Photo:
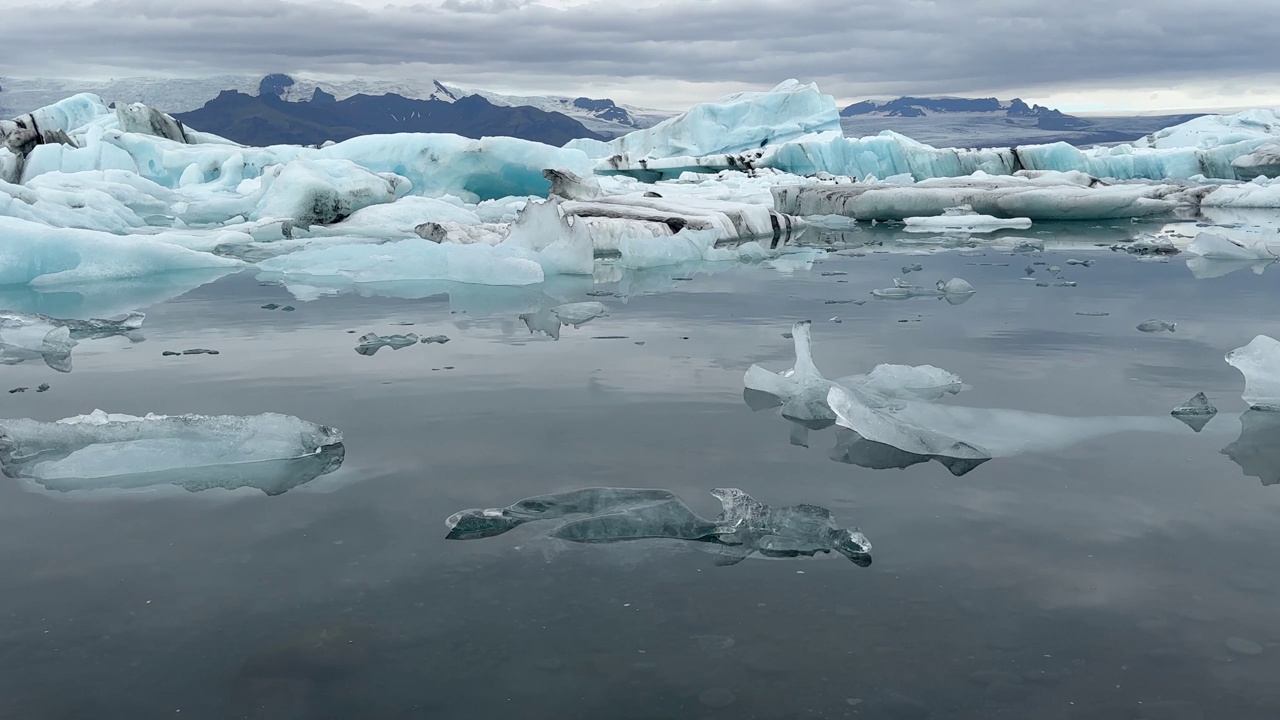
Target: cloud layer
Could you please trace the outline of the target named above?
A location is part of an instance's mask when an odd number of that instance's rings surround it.
[[[1209,3],[1199,0],[1076,0],[1068,4],[1030,0],[655,0],[621,3],[614,0],[584,0],[572,6],[550,0],[449,0],[421,4],[327,0],[104,0],[56,3],[19,0],[0,15],[8,30],[0,60],[0,74],[15,77],[85,77],[138,74],[251,74],[277,71],[391,77],[431,77],[501,89],[574,92],[588,89],[671,107],[727,89],[768,86],[791,76],[814,82],[841,98],[909,94],[1020,94],[1034,98],[1095,89],[1167,88],[1193,95],[1196,87],[1221,98],[1243,96],[1275,84],[1280,71],[1280,50],[1273,33],[1280,24],[1280,3],[1268,0]]]

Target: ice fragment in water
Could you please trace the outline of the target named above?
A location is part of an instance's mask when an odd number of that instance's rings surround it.
[[[1151,319],[1140,323],[1137,327],[1138,330],[1145,333],[1170,332],[1176,332],[1176,323],[1168,323],[1164,321],[1156,319]]]
[[[414,333],[380,336],[375,333],[368,333],[359,338],[356,350],[359,354],[369,356],[375,355],[383,347],[390,347],[395,350],[419,343],[419,337]]]
[[[1061,273],[1061,269],[1057,266],[1051,266],[1047,269],[1049,273],[1056,276]]]
[[[776,558],[792,558],[836,551],[863,567],[871,565],[871,544],[857,528],[840,528],[828,510],[810,505],[774,508],[759,503],[739,489],[717,488],[711,492],[723,504],[720,516],[714,519],[701,518],[677,496],[665,490],[641,490],[610,488],[591,488],[528,498],[506,508],[464,510],[447,518],[448,539],[475,539],[497,536],[531,521],[568,519],[550,532],[551,537],[577,543],[610,543],[650,539],[675,539],[699,544],[695,546],[722,556],[717,565],[732,565],[754,554]]]
[[[1085,311],[1074,313],[1079,316],[1094,317],[1105,317],[1110,315],[1110,313],[1105,312]]]
[[[608,309],[602,303],[594,301],[564,304],[552,308],[551,312],[564,324],[577,327],[606,314]]]
[[[914,271],[923,271],[923,266],[919,263],[907,265],[902,267],[902,273],[907,274]]]
[[[26,392],[29,388],[25,387],[18,387],[8,390],[9,394],[15,394],[22,393]]]
[[[219,351],[215,350],[199,348],[185,350],[180,354],[185,355],[200,355],[204,354],[211,355],[218,355]]]
[[[68,492],[107,489],[137,489],[172,484],[190,491],[252,487],[274,496],[336,469],[343,460],[342,434],[336,429],[273,413],[247,417],[186,415],[138,417],[97,412],[49,423],[25,419],[0,420],[0,467],[7,476],[24,480],[51,491]]]
[[[41,383],[37,388],[37,392],[40,393],[46,392],[50,389],[50,385],[46,383]]]
[[[450,342],[450,337],[443,335],[435,335],[422,338],[421,342],[424,344],[445,344]]]
[[[1087,260],[1069,259],[1066,261],[1068,265],[1074,265],[1088,267],[1092,267],[1094,264],[1094,260]]]
[[[871,294],[878,299],[900,300],[921,297],[936,297],[946,299],[950,304],[958,305],[968,301],[975,291],[971,284],[961,278],[955,278],[945,281],[939,280],[932,289],[907,283],[899,278],[894,278],[894,288],[889,288],[873,290]]]
[[[1218,412],[1217,408],[1212,405],[1204,393],[1200,392],[1182,405],[1174,409],[1171,414],[1198,433],[1208,424]]]
[[[1268,336],[1259,335],[1248,345],[1234,350],[1227,354],[1226,361],[1241,372],[1245,378],[1245,390],[1242,397],[1253,409],[1273,411],[1280,411],[1280,342]]]
[[[1026,276],[1030,276],[1034,275],[1036,271],[1034,267],[1029,265],[1024,270]]]
[[[1140,256],[1165,255],[1173,255],[1179,252],[1172,240],[1166,237],[1160,237],[1147,235],[1139,238],[1129,243],[1121,244],[1112,247],[1112,250],[1117,250]]]

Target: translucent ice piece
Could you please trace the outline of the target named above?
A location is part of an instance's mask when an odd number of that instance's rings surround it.
[[[1172,332],[1176,332],[1176,323],[1170,323],[1156,319],[1144,321],[1137,326],[1138,330],[1145,333]]]
[[[336,429],[273,413],[247,417],[186,415],[138,417],[97,412],[50,423],[24,419],[0,420],[0,468],[10,477],[27,479],[50,491],[69,492],[104,489],[135,489],[172,484],[193,491],[222,488],[254,487],[273,496],[337,468],[342,460],[341,433]]]
[[[383,347],[389,347],[396,350],[419,343],[419,336],[413,333],[384,336],[380,336],[375,333],[368,333],[359,338],[356,352],[362,355],[371,356]]]
[[[1259,335],[1248,345],[1234,350],[1227,354],[1226,361],[1241,372],[1245,378],[1245,390],[1242,397],[1252,408],[1259,410],[1280,411],[1280,342],[1268,336]]]
[[[1198,433],[1211,421],[1218,411],[1209,401],[1206,395],[1202,392],[1194,396],[1184,404],[1174,409],[1171,414]]]
[[[551,309],[552,313],[564,324],[576,327],[607,314],[607,307],[600,302],[588,301],[589,302],[570,303],[557,306]]]

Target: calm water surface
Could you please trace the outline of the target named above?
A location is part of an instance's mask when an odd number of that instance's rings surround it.
[[[145,309],[144,343],[115,338],[80,343],[69,375],[32,362],[0,369],[0,385],[34,390],[0,397],[0,416],[53,420],[90,411],[227,414],[285,413],[342,429],[348,456],[342,469],[275,498],[247,491],[94,499],[36,494],[11,481],[0,483],[0,717],[33,720],[72,718],[927,718],[1156,719],[1280,717],[1279,488],[1280,424],[1253,417],[1242,437],[1243,380],[1222,356],[1260,334],[1279,335],[1277,271],[1195,280],[1181,259],[1153,264],[1088,247],[1033,255],[831,256],[807,271],[736,267],[711,274],[673,269],[594,286],[627,296],[602,298],[611,314],[551,339],[529,333],[517,315],[545,298],[532,291],[482,290],[416,299],[347,295],[305,302],[244,272],[187,291],[174,279],[75,295],[0,291],[0,305],[69,317]],[[970,389],[947,403],[1078,416],[1144,415],[1168,421],[1161,432],[1109,434],[1055,451],[994,460],[959,478],[935,462],[879,471],[840,462],[835,428],[810,432],[803,448],[775,410],[752,411],[743,400],[743,373],[753,362],[782,371],[795,357],[784,333],[800,319],[812,319],[816,362],[831,378],[866,371],[879,362],[936,365],[961,374]],[[537,522],[489,540],[446,541],[445,517],[463,508],[505,506],[527,496],[593,486],[667,488],[709,518],[720,509],[710,489],[737,486],[768,505],[820,504],[876,544],[868,569],[833,556],[717,565],[714,556],[671,540],[576,546],[552,540]],[[906,263],[922,263],[921,283],[959,275],[979,289],[963,306],[930,300],[827,305],[888,286]],[[452,343],[354,353],[359,333],[448,334]],[[1168,417],[1169,410],[1203,390],[1222,412],[1199,434]],[[1028,263],[1057,264],[1078,288],[1042,288],[1021,278]],[[1134,326],[1151,317],[1177,323],[1177,333],[1141,334]],[[557,301],[588,300],[589,282],[554,288]],[[217,348],[219,356],[163,357],[162,350]],[[1249,452],[1249,474],[1222,450],[1235,443]],[[1093,257],[1094,267],[1068,267],[1068,257]],[[296,313],[260,309],[265,303],[297,306]]]

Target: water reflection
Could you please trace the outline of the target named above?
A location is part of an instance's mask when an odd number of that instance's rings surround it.
[[[710,493],[722,502],[722,513],[715,519],[703,519],[671,491],[651,489],[591,488],[527,498],[505,508],[474,509],[457,512],[446,520],[448,539],[469,540],[498,536],[532,521],[566,520],[549,532],[550,537],[575,543],[612,543],[629,541],[667,539],[687,541],[717,555],[716,565],[733,565],[755,554],[769,558],[791,558],[838,552],[863,568],[871,565],[871,544],[857,528],[840,528],[828,509],[810,505],[770,508],[735,488],[716,488]]]
[[[1241,415],[1241,433],[1237,441],[1222,450],[1223,454],[1240,466],[1246,476],[1259,478],[1264,486],[1280,485],[1280,412],[1252,409]]]

